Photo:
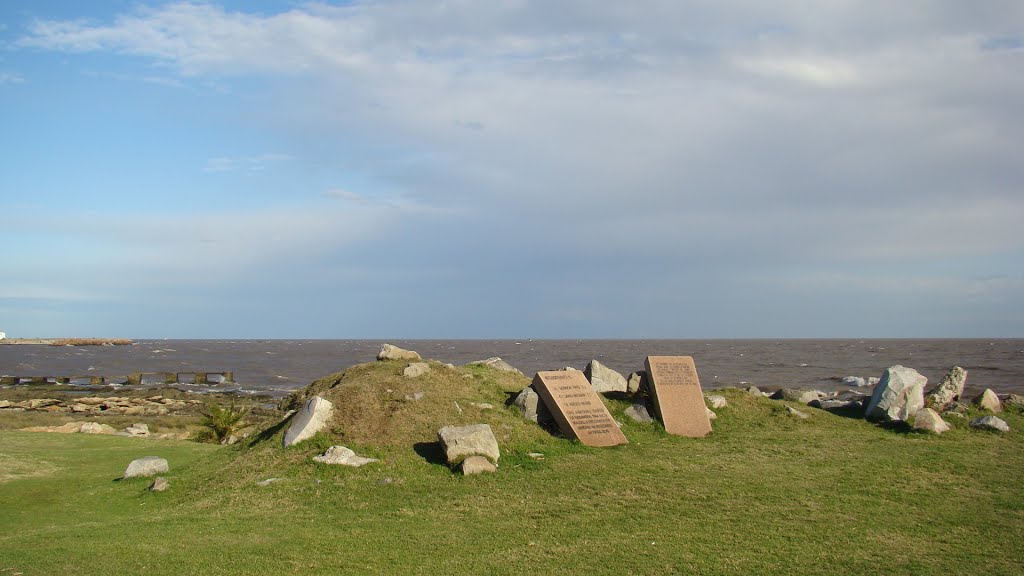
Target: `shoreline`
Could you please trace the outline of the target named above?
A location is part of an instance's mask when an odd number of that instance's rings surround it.
[[[5,338],[0,340],[0,345],[18,345],[63,346],[105,346],[128,345],[134,344],[133,340],[121,338]]]

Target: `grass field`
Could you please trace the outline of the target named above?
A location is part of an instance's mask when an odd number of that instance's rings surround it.
[[[418,383],[435,405],[401,400],[413,384],[397,375],[400,368],[383,363],[320,382],[315,391],[334,397],[339,415],[329,432],[282,451],[279,427],[241,445],[225,447],[178,441],[0,431],[0,574],[507,574],[1024,574],[1024,417],[1018,411],[1001,415],[1015,431],[1003,435],[969,430],[964,420],[948,419],[955,429],[939,437],[912,433],[808,408],[806,421],[785,414],[782,403],[731,391],[709,438],[668,437],[657,424],[624,423],[630,445],[608,449],[589,448],[552,435],[523,420],[500,403],[528,380],[479,370],[433,376]],[[424,413],[444,421],[488,421],[499,438],[503,453],[498,474],[462,478],[437,461],[435,449],[421,432],[437,424]],[[171,489],[149,494],[147,479],[116,481],[132,458],[155,454],[169,459]],[[319,465],[308,458],[340,439],[361,454],[383,458],[383,462],[356,469]],[[396,434],[422,442],[387,442],[389,427],[409,423]],[[473,398],[497,404],[493,411],[465,408]],[[387,421],[369,422],[365,409],[389,415]],[[607,401],[618,420],[627,402]],[[271,476],[281,480],[263,488],[254,484]],[[443,411],[457,401],[463,413]],[[528,452],[544,453],[542,462],[526,456]]]

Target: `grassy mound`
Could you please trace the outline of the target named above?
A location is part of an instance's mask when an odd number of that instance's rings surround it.
[[[335,443],[379,447],[406,447],[436,441],[438,431],[442,426],[485,423],[490,425],[500,441],[516,443],[540,436],[541,432],[537,426],[523,420],[517,411],[507,405],[521,389],[530,383],[528,378],[480,366],[454,368],[435,362],[430,362],[431,372],[415,378],[404,377],[403,370],[410,363],[403,361],[386,361],[358,365],[318,380],[285,400],[285,408],[298,409],[306,399],[318,394],[332,403],[334,410],[325,435]],[[280,442],[279,433],[269,438],[265,436],[260,440]]]

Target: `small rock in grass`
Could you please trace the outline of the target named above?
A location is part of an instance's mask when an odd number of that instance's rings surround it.
[[[937,412],[930,408],[923,408],[916,413],[914,425],[914,429],[933,433],[940,434],[950,430],[949,424],[945,422]]]
[[[166,472],[170,469],[167,460],[156,456],[148,456],[143,458],[137,459],[132,461],[127,468],[124,474],[123,478],[142,477],[153,476],[160,473]]]
[[[403,370],[403,375],[408,378],[415,378],[426,374],[431,371],[430,365],[424,362],[417,362],[411,363]]]
[[[1002,412],[1002,404],[997,395],[990,389],[987,389],[981,394],[975,398],[974,403],[981,408],[996,413]]]
[[[135,436],[144,437],[148,437],[150,434],[147,424],[141,423],[136,423],[131,426],[125,428],[124,431],[130,435]]]
[[[93,434],[115,434],[115,429],[109,425],[92,422],[87,422],[82,424],[79,430],[80,433]]]
[[[493,473],[497,471],[496,466],[483,456],[471,456],[463,460],[460,468],[464,476],[465,475],[472,475],[484,473]]]
[[[420,391],[405,395],[405,399],[408,401],[419,401],[425,396],[425,392]]]
[[[484,366],[504,372],[512,373],[522,375],[522,372],[501,359],[500,357],[492,357],[485,360],[471,362],[469,365],[479,365]]]
[[[483,410],[489,410],[494,409],[494,405],[489,403],[470,403],[470,405],[478,409]]]
[[[716,409],[727,407],[728,405],[727,399],[723,396],[719,395],[707,395],[706,399],[711,408]]]
[[[807,419],[811,416],[805,413],[788,406],[785,407],[787,414],[794,416],[801,419]]]
[[[1004,407],[1011,408],[1024,409],[1024,396],[1015,394],[1009,394],[1002,403]]]
[[[326,425],[333,412],[333,404],[320,396],[315,396],[304,402],[299,412],[294,417],[288,429],[283,438],[283,447],[285,448],[312,437]]]
[[[797,402],[804,405],[808,405],[811,401],[816,400],[824,396],[824,393],[814,390],[809,390],[789,389],[783,388],[772,394],[770,398],[774,400],[783,400]]]
[[[649,423],[653,422],[653,419],[646,407],[645,403],[639,402],[633,404],[624,411],[624,415],[639,423]]]
[[[256,482],[257,486],[265,487],[270,485],[273,483],[282,481],[285,479],[281,478],[272,477],[261,481]]]
[[[709,408],[705,407],[706,409],[707,416],[709,420],[713,421],[717,419],[717,414],[714,412]]]
[[[478,424],[465,426],[447,426],[440,429],[437,436],[443,447],[448,464],[453,466],[459,464],[465,459],[471,456],[484,456],[493,462],[497,462],[500,457],[497,441],[489,425],[485,424]]]
[[[528,452],[527,456],[535,460],[544,460],[544,455],[543,453],[535,452]]]
[[[359,456],[355,454],[352,450],[346,447],[336,445],[329,448],[321,455],[313,457],[314,462],[333,465],[341,465],[353,467],[359,467],[371,463],[380,461],[378,459]]]
[[[1008,424],[1000,418],[993,416],[986,416],[972,420],[969,424],[971,427],[976,429],[1003,432],[1010,432],[1011,430]]]
[[[543,424],[553,421],[553,417],[547,407],[536,392],[531,386],[526,386],[515,399],[513,403],[521,412],[524,418],[536,423]]]
[[[163,477],[157,477],[149,488],[149,491],[154,492],[162,492],[168,489],[170,485],[169,481]]]
[[[751,386],[746,389],[748,393],[752,396],[759,397],[763,397],[764,393],[756,386]]]

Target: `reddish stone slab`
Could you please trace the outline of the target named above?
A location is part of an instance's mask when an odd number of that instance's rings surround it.
[[[536,374],[532,385],[555,419],[562,433],[567,437],[577,439],[585,445],[599,447],[620,445],[628,442],[602,401],[582,372],[576,371],[541,371]]]
[[[671,434],[693,437],[703,437],[711,432],[711,426],[693,358],[688,356],[648,356],[645,362],[648,378],[649,388],[656,412],[660,420],[664,423],[666,431]]]

